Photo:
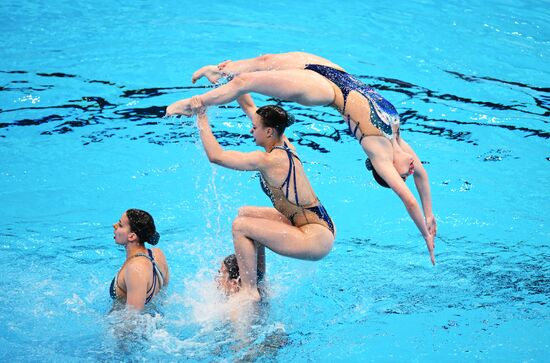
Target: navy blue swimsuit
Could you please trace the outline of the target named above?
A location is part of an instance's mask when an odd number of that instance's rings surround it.
[[[286,151],[289,161],[289,170],[286,178],[280,187],[270,186],[264,179],[260,172],[260,181],[262,189],[266,195],[270,198],[275,208],[286,217],[290,220],[293,225],[299,227],[311,223],[323,225],[327,228],[334,234],[334,225],[325,208],[317,198],[314,202],[307,205],[300,205],[299,200],[296,183],[296,169],[294,158],[300,161],[297,155],[284,143],[284,146],[276,146],[272,149],[280,149]],[[291,179],[294,185],[294,193],[295,203],[289,200]]]
[[[399,116],[394,106],[384,98],[375,90],[368,86],[352,75],[348,73],[328,66],[312,64],[305,65],[305,70],[311,70],[321,75],[336,85],[341,90],[344,101],[342,112],[344,114],[348,96],[352,91],[356,91],[366,98],[369,103],[371,110],[371,115],[370,120],[371,124],[384,134],[385,137],[391,138],[392,132],[392,125],[400,122]],[[362,130],[356,119],[356,126],[354,130],[351,129],[351,125],[349,117],[347,119],[349,129],[355,137],[358,129],[361,130],[361,136],[359,142],[366,136],[372,135],[365,130]]]
[[[153,282],[151,287],[146,292],[147,296],[145,301],[145,305],[151,300],[154,295],[156,286],[158,281],[161,289],[164,284],[164,276],[160,270],[154,259],[152,251],[153,250],[147,249],[148,253],[148,256],[142,253],[138,253],[130,258],[141,257],[145,257],[149,259],[153,265]],[[118,272],[113,279],[110,286],[109,290],[111,298],[115,299],[118,297],[116,291],[117,286],[120,290],[125,291],[117,284],[118,276]]]

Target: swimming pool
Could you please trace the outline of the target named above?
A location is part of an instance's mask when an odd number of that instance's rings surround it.
[[[155,6],[143,1],[121,4],[53,1],[46,5],[8,1],[1,4],[0,91],[0,194],[2,227],[0,245],[4,263],[0,301],[0,359],[22,361],[234,361],[545,361],[549,351],[549,188],[549,87],[548,65],[550,33],[547,4],[533,1],[491,1],[480,4],[399,1],[386,4],[317,1],[315,5],[283,1],[258,9],[245,0],[211,4],[169,2]],[[245,333],[228,322],[228,310],[211,282],[221,258],[232,250],[230,226],[239,205],[269,205],[254,175],[212,167],[204,156],[191,119],[160,119],[167,104],[202,91],[205,84],[191,86],[190,73],[203,64],[291,50],[303,50],[323,55],[361,77],[395,104],[402,117],[404,137],[427,164],[438,227],[435,268],[430,265],[423,241],[396,197],[376,186],[364,168],[364,156],[334,110],[285,104],[299,120],[288,131],[308,169],[311,182],[339,229],[332,254],[316,264],[267,255],[270,297]],[[117,329],[124,312],[111,312],[108,284],[125,257],[112,241],[112,223],[130,206],[150,210],[161,233],[160,245],[169,258],[172,280],[163,297],[139,319],[132,334]],[[212,110],[212,119],[226,146],[252,151],[247,121],[233,105]],[[257,103],[273,102],[257,96]]]

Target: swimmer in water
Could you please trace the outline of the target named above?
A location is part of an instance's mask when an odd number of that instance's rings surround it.
[[[240,286],[237,295],[256,302],[261,299],[257,288],[258,274],[258,249],[263,245],[279,255],[307,260],[319,260],[326,256],[332,249],[335,237],[335,227],[329,215],[314,192],[294,147],[284,134],[285,128],[293,123],[293,118],[282,108],[270,105],[257,108],[249,95],[240,95],[238,102],[252,121],[253,126],[250,131],[257,145],[263,147],[264,151],[244,152],[223,149],[212,132],[205,109],[198,98],[193,98],[193,107],[197,109],[197,124],[204,149],[210,162],[235,170],[259,171],[261,188],[272,201],[274,208],[249,206],[240,208],[232,227],[234,246],[240,273]]]
[[[160,237],[156,230],[153,218],[148,212],[137,209],[128,209],[113,226],[114,230],[114,239],[116,244],[124,246],[126,251],[126,258],[124,263],[113,279],[110,286],[110,294],[113,299],[119,299],[126,302],[126,305],[140,311],[157,294],[162,287],[168,284],[169,278],[169,271],[165,256],[161,249],[157,248],[149,249],[144,246],[146,242],[152,245],[156,245]]]
[[[319,56],[302,52],[293,52],[281,54],[271,54],[251,59],[235,61],[226,61],[219,64],[202,67],[193,74],[192,79],[193,83],[204,76],[213,83],[224,77],[231,79],[228,83],[195,97],[195,102],[190,98],[178,101],[170,105],[166,111],[167,115],[183,115],[190,116],[197,113],[200,108],[229,103],[248,93],[253,92],[307,106],[332,106],[340,112],[348,126],[351,134],[356,138],[367,156],[366,166],[380,185],[391,188],[402,201],[409,215],[424,238],[432,264],[435,264],[434,243],[437,230],[436,220],[433,213],[430,186],[427,172],[414,150],[399,134],[399,116],[394,106],[374,90],[336,64]],[[420,197],[422,208],[405,182],[409,175],[414,175],[415,185]]]
[[[216,279],[219,289],[223,291],[228,296],[233,295],[240,291],[241,284],[241,280],[239,268],[236,255],[232,254],[225,257],[221,263]],[[260,245],[257,250],[257,274],[258,284],[262,283],[265,275],[265,247]]]

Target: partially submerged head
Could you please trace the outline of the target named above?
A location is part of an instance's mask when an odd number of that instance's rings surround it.
[[[223,290],[226,295],[231,295],[239,291],[241,284],[240,273],[238,264],[237,259],[235,254],[232,254],[225,257],[221,264],[217,278],[218,287]],[[258,282],[261,282],[263,279],[263,275],[257,272]]]
[[[237,261],[235,254],[232,254],[226,257],[225,257],[221,264],[218,277],[217,276],[218,287],[224,291],[226,295],[230,295],[235,293],[239,291],[240,285],[240,276],[239,269]]]
[[[156,230],[155,224],[152,216],[148,212],[138,209],[129,209],[123,213],[119,221],[113,225],[115,234],[115,241],[119,244],[126,244],[130,242],[134,242],[142,245],[146,242],[152,245],[156,245],[158,242],[160,237]]]
[[[257,145],[262,146],[268,141],[266,140],[273,138],[278,139],[282,137],[286,128],[294,123],[294,117],[288,113],[281,107],[274,105],[269,105],[258,108],[256,112],[257,116],[252,119],[253,126],[251,132],[255,140]]]

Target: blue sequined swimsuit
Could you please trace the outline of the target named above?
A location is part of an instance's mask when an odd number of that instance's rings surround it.
[[[325,208],[317,198],[315,201],[306,205],[301,205],[299,201],[296,183],[296,169],[294,158],[300,161],[297,155],[284,143],[284,146],[276,146],[272,149],[280,149],[286,151],[289,161],[289,170],[286,178],[280,187],[270,186],[264,179],[260,172],[260,181],[262,189],[266,195],[270,198],[276,210],[289,219],[294,226],[300,227],[307,224],[319,224],[324,226],[330,230],[334,235],[334,225]],[[294,194],[296,203],[289,201],[291,178],[294,185]]]
[[[400,123],[399,116],[394,106],[376,91],[362,82],[352,75],[345,72],[328,66],[312,64],[305,65],[305,70],[311,70],[321,75],[336,85],[342,92],[344,103],[342,111],[344,115],[347,99],[351,91],[355,91],[364,96],[368,102],[371,109],[370,116],[370,121],[382,134],[388,138],[392,138],[392,125]],[[351,133],[357,137],[356,131],[361,131],[359,142],[366,136],[370,136],[373,134],[364,131],[357,120],[353,120],[356,124],[355,128],[352,130],[349,116],[347,122]]]
[[[142,253],[138,253],[130,258],[141,257],[145,257],[149,259],[153,265],[153,281],[152,286],[148,289],[146,293],[147,297],[146,296],[145,305],[151,300],[154,295],[156,286],[158,281],[161,289],[164,284],[164,276],[162,272],[156,263],[153,256],[152,250],[148,249],[148,256]],[[111,283],[109,291],[111,298],[115,299],[118,297],[116,292],[117,286],[120,290],[125,291],[118,284],[118,272],[113,279]]]

